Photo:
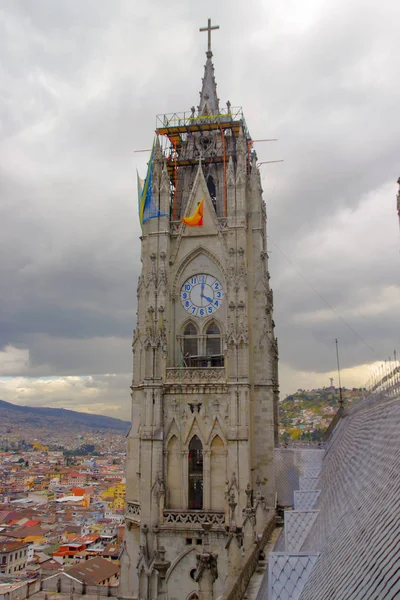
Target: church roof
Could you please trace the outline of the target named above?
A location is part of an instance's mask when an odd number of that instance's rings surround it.
[[[285,511],[285,528],[275,552],[271,553],[268,600],[287,597],[305,600],[319,598],[364,600],[400,598],[400,479],[398,475],[400,468],[400,396],[391,398],[375,395],[347,410],[337,426],[326,448],[319,476],[315,477],[316,464],[306,465],[304,450],[277,450],[293,454],[292,471],[300,464],[298,486],[303,491],[312,493],[320,490],[313,505],[295,505],[293,511]],[[314,557],[315,565],[306,573],[303,565]],[[268,596],[259,595],[260,600]]]

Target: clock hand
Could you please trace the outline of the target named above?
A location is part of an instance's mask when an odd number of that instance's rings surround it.
[[[214,302],[213,301],[212,299],[208,297],[203,294],[202,297],[203,297],[210,303]]]

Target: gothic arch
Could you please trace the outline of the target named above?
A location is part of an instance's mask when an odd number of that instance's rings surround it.
[[[200,333],[198,325],[192,318],[192,317],[189,316],[186,320],[184,320],[181,326],[181,333],[183,336],[183,331],[184,333],[186,327],[190,324],[194,326],[198,334]]]
[[[200,351],[199,326],[191,319],[187,319],[181,328],[180,334],[178,337],[179,343],[179,347],[178,351],[179,355],[179,363],[186,367],[192,367],[192,360],[196,361]]]
[[[209,326],[214,322],[219,328],[221,332],[221,336],[223,336],[225,332],[225,330],[224,326],[222,322],[219,318],[214,315],[205,318],[201,331],[201,335],[205,335]]]
[[[176,567],[187,555],[193,552],[196,553],[198,552],[198,548],[195,546],[191,546],[191,547],[184,551],[173,561],[167,572],[166,577],[166,583],[167,583]]]
[[[187,266],[196,258],[200,255],[203,254],[209,258],[218,267],[226,282],[227,277],[226,270],[221,262],[214,254],[204,247],[200,245],[194,249],[182,260],[180,265],[175,276],[172,286],[172,294],[175,299],[179,293],[179,285],[181,281],[182,275]]]
[[[178,439],[176,435],[172,435],[169,440],[167,447],[167,490],[168,494],[167,501],[168,508],[181,508],[181,476],[180,478],[181,470],[181,454]]]
[[[217,433],[213,438],[210,447],[210,474],[211,502],[210,506],[211,510],[216,510],[221,511],[225,509],[225,493],[226,467],[227,455],[224,442],[220,436]]]
[[[166,434],[164,446],[166,450],[170,441],[173,436],[177,437],[179,443],[180,437],[180,429],[177,421],[176,416],[173,416],[169,428],[166,428]]]
[[[199,598],[197,592],[193,591],[187,596],[186,600],[198,600]]]
[[[216,366],[223,366],[224,362],[223,356],[224,354],[224,341],[223,328],[219,320],[215,319],[212,319],[204,324],[202,334],[203,332],[203,351],[206,357],[211,357],[211,365]]]
[[[205,435],[203,431],[197,418],[197,414],[195,412],[192,416],[192,421],[188,424],[188,428],[186,432],[183,437],[184,450],[188,450],[191,439],[196,435],[200,440],[204,448],[206,444]]]
[[[197,435],[193,435],[189,443],[188,462],[187,466],[188,470],[188,507],[192,510],[202,510],[204,502],[203,495],[203,485],[204,465],[203,461],[204,451],[204,446],[200,439]]]
[[[207,176],[206,182],[208,191],[213,205],[215,209],[217,213],[217,184],[214,177],[213,176],[210,172]]]
[[[220,426],[219,419],[219,417],[215,418],[211,433],[211,434],[207,445],[210,449],[213,442],[216,437],[219,437],[223,444],[226,453],[227,451],[227,445],[225,437]],[[218,423],[219,427],[216,429],[214,429],[215,425],[215,423]]]

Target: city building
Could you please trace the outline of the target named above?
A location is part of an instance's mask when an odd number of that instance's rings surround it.
[[[0,574],[12,574],[23,571],[26,568],[28,551],[29,544],[15,541],[0,541]]]

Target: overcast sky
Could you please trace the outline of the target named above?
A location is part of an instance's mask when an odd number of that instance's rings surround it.
[[[211,18],[221,29],[213,34],[214,63],[220,101],[242,106],[252,138],[276,138],[280,141],[256,145],[260,161],[284,159],[284,163],[261,166],[268,218],[271,282],[274,290],[276,331],[279,339],[281,394],[329,384],[329,376],[336,376],[335,338],[339,338],[343,386],[363,385],[373,371],[375,364],[400,351],[400,280],[399,227],[395,205],[400,165],[399,1],[377,2],[373,0],[259,0],[148,1],[124,0],[3,0],[0,6],[0,286],[0,398],[14,403],[72,408],[127,418],[130,412],[131,342],[135,320],[140,228],[137,221],[136,166],[144,175],[146,157],[133,151],[150,147],[158,113],[188,110],[198,101],[205,59],[206,35],[197,31]]]

